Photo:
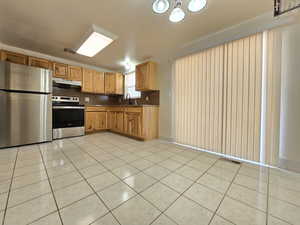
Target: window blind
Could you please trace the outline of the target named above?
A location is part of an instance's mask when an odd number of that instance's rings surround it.
[[[239,40],[230,42],[220,46],[202,51],[202,52],[181,58],[175,61],[174,67],[173,88],[174,116],[173,125],[175,142],[188,145],[249,160],[260,161],[261,98],[262,88],[262,32]]]
[[[223,153],[228,155],[259,162],[260,160],[260,135],[261,115],[262,71],[262,33],[260,33],[255,35],[225,44],[225,51],[224,88],[225,86],[224,95],[223,135]]]
[[[217,152],[221,152],[222,131],[222,113],[223,79],[224,46],[220,46],[206,50],[196,54],[179,59],[175,63],[175,76],[173,80],[174,90],[174,107],[175,137],[175,142],[194,146]]]

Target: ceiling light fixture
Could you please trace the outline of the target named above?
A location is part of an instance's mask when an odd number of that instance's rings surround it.
[[[182,21],[184,19],[185,15],[184,11],[181,9],[182,3],[182,1],[180,0],[176,0],[176,4],[174,9],[172,11],[169,17],[169,20],[172,22],[176,23]]]
[[[169,18],[170,21],[176,23],[182,21],[185,17],[185,13],[182,8],[182,0],[175,0],[175,6],[170,15]],[[166,12],[167,11],[168,11],[170,5],[169,0],[155,0],[153,3],[153,7],[152,7],[154,12],[157,13],[161,14]],[[202,10],[207,4],[207,0],[190,0],[188,6],[188,10],[192,12],[198,12]]]
[[[207,0],[191,0],[188,5],[188,9],[192,12],[197,12],[201,10],[206,6],[207,2]]]
[[[110,44],[115,40],[117,39],[117,36],[94,25],[92,25],[92,27],[84,38],[79,47],[77,48],[76,53],[86,56],[91,57],[95,56],[98,53]]]
[[[170,5],[168,0],[155,0],[153,3],[153,11],[156,13],[160,13],[158,14],[164,13],[168,10]]]

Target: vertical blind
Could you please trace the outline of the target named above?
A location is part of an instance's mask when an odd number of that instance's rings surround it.
[[[260,161],[260,140],[261,108],[262,63],[262,34],[260,33],[252,36],[228,43],[225,46],[225,61],[224,84],[225,88],[224,95],[224,127],[223,150],[225,154],[238,157],[249,160]]]
[[[275,165],[278,161],[279,150],[280,128],[280,107],[281,85],[281,46],[282,40],[280,31],[275,29],[264,33],[266,42],[265,48],[266,74],[265,72],[266,80],[266,98],[265,96],[266,102],[265,135],[264,133],[265,141],[263,146],[264,158],[264,162],[271,165]]]
[[[217,152],[221,152],[222,131],[222,117],[223,75],[224,51],[224,46],[221,46],[203,51],[197,54],[182,58],[175,62],[175,79],[173,79],[174,91],[175,115],[174,113],[175,125],[175,136],[176,142],[194,146]]]
[[[261,32],[252,36],[235,41],[189,56],[176,60],[174,67],[174,76],[173,80],[174,94],[174,116],[175,142],[193,146],[253,161],[260,161],[260,140],[262,76],[262,46],[263,36]]]

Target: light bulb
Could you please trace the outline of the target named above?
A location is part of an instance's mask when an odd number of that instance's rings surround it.
[[[197,12],[201,10],[206,6],[207,2],[207,0],[191,0],[188,5],[188,9],[192,12]]]
[[[153,4],[153,11],[156,13],[160,13],[158,14],[164,13],[168,10],[170,5],[168,0],[155,0]]]
[[[185,15],[184,11],[181,8],[177,7],[178,8],[174,8],[169,17],[169,19],[170,21],[175,23],[179,22],[184,19]]]

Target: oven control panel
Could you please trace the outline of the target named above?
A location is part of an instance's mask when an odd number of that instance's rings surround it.
[[[79,97],[75,97],[61,96],[52,96],[52,102],[63,102],[68,103],[66,102],[75,103],[79,103],[80,99],[79,101]]]

